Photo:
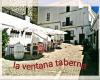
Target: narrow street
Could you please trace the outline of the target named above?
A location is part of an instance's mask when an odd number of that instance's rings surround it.
[[[35,75],[33,76],[38,75],[38,76],[40,75],[44,75],[59,76],[73,75],[77,75],[76,76],[80,74],[81,67],[77,66],[63,66],[65,65],[60,66],[56,66],[54,62],[57,60],[63,60],[65,59],[69,61],[74,61],[82,63],[83,59],[82,51],[83,47],[80,45],[75,45],[64,43],[60,46],[62,48],[60,49],[56,49],[55,51],[46,53],[43,53],[43,57],[42,57],[38,59],[33,60],[29,60],[17,61],[9,60],[2,58],[3,63],[2,61],[3,76],[4,75]],[[42,69],[34,69],[36,70],[32,69],[28,70],[29,69],[23,69],[22,67],[18,69],[13,68],[14,64],[15,61],[17,63],[15,64],[20,64],[20,66],[23,64],[31,64],[40,63],[51,62],[53,63],[53,67],[46,67]]]

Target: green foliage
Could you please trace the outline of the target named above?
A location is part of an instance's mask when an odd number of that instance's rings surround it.
[[[4,31],[3,29],[2,34],[2,49],[4,50],[9,40],[9,37],[5,29]]]

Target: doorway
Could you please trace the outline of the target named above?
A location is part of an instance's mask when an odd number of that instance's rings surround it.
[[[85,34],[79,34],[79,44],[83,45],[82,44],[82,43],[85,38]]]
[[[64,42],[66,43],[70,43],[70,31],[64,31],[68,33],[64,35]]]

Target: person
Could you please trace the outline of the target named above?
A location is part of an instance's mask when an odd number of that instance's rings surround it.
[[[48,42],[47,48],[47,52],[48,51],[52,50],[50,49],[51,47],[51,42]]]
[[[51,49],[53,52],[54,48],[54,42],[51,38]]]
[[[74,45],[78,45],[78,43],[76,39],[74,43],[76,44]]]
[[[89,42],[88,39],[84,39],[83,42],[83,55],[84,53],[84,52],[88,50],[89,46]]]

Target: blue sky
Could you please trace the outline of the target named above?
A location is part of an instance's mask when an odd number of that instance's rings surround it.
[[[96,13],[100,12],[99,11],[99,6],[92,6],[91,9]]]
[[[99,8],[97,1],[96,3],[97,0],[93,0],[96,2],[93,2],[93,3],[98,5],[96,6],[92,6],[94,5],[88,2],[91,0],[83,0],[84,3],[88,3],[88,4],[92,5],[91,8],[95,13],[99,13],[99,10],[100,6]]]

